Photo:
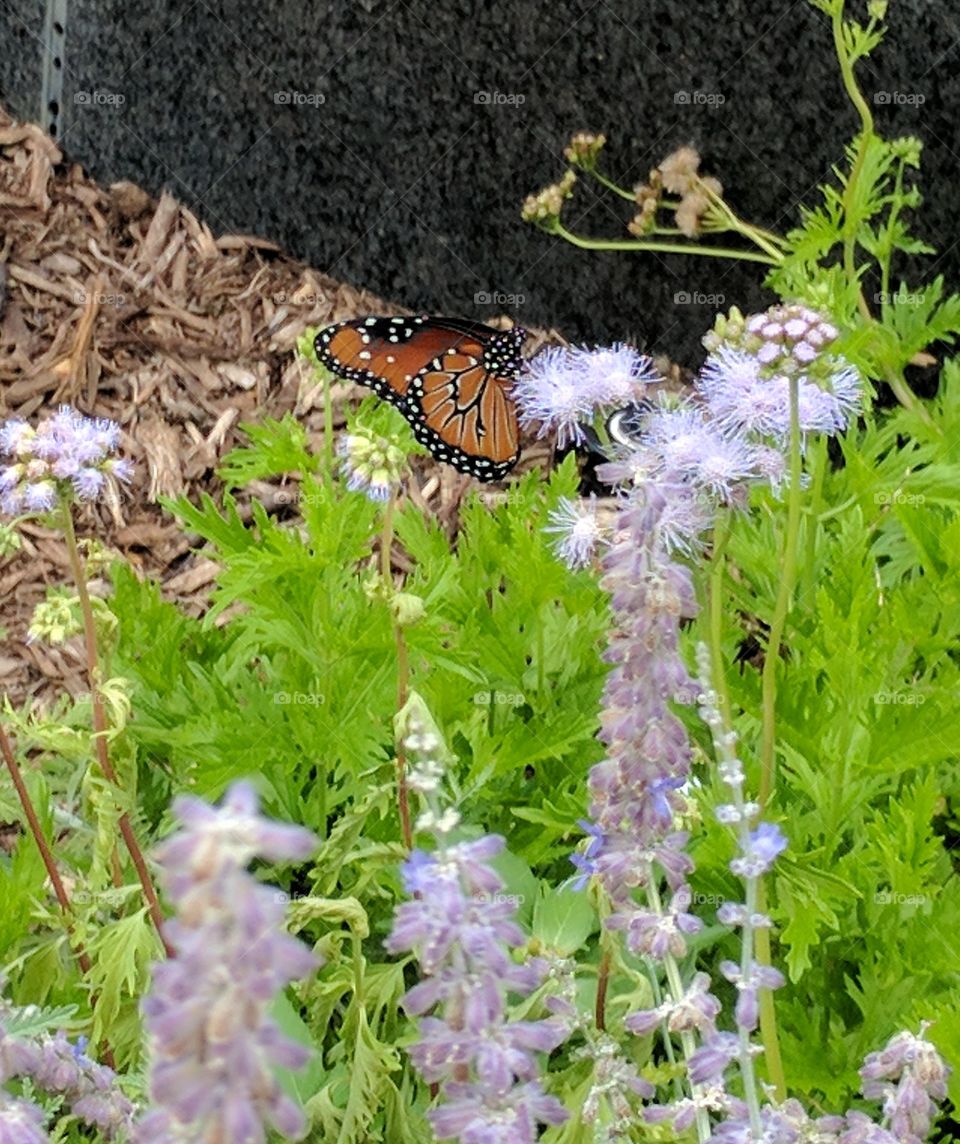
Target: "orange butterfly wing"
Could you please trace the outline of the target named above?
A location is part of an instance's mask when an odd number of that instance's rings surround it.
[[[437,451],[453,448],[470,455],[481,472],[490,472],[492,479],[509,470],[517,461],[519,454],[519,437],[516,413],[509,395],[510,379],[491,375],[484,366],[482,357],[462,347],[441,356],[418,380],[415,391],[423,417],[423,442],[442,460],[448,459]]]
[[[314,340],[318,359],[340,377],[368,386],[382,398],[393,403],[409,421],[418,440],[429,448],[435,457],[483,480],[500,479],[516,462],[520,453],[516,413],[508,390],[522,364],[520,349],[525,332],[519,329],[502,332],[467,320],[424,317],[355,319],[322,329]]]

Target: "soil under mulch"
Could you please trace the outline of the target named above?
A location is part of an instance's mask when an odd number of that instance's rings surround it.
[[[219,491],[216,469],[225,453],[244,440],[239,424],[292,413],[306,426],[314,443],[322,436],[322,391],[294,348],[303,329],[358,315],[407,312],[295,262],[270,241],[247,235],[217,235],[165,191],[158,201],[130,182],[100,188],[35,125],[16,122],[0,109],[0,417],[32,417],[68,402],[87,414],[113,418],[123,426],[123,454],[136,463],[136,477],[117,504],[86,507],[81,533],[97,537],[163,586],[165,595],[197,615],[204,610],[217,567],[157,504],[159,496]],[[85,692],[78,641],[56,648],[25,641],[30,616],[47,587],[69,582],[66,552],[59,534],[30,521],[22,526],[23,549],[0,562],[0,689],[15,703]],[[454,531],[461,500],[476,482],[426,458],[417,460],[407,494]],[[278,488],[265,483],[251,490],[271,510],[292,511]],[[369,391],[346,384],[337,386],[336,422],[343,424],[345,406]],[[550,462],[548,446],[527,442],[520,470]],[[535,331],[526,347],[528,354],[559,335]]]

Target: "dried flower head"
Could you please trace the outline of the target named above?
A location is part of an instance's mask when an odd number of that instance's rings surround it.
[[[589,169],[595,166],[597,157],[606,143],[606,137],[602,134],[598,134],[582,131],[573,135],[568,145],[564,150],[564,157],[573,165]]]
[[[643,237],[651,233],[655,229],[658,204],[657,198],[650,197],[643,202],[640,209],[629,222],[627,228],[629,233],[637,237]]]
[[[664,188],[670,193],[684,195],[692,190],[696,181],[700,162],[700,156],[697,150],[691,146],[683,146],[668,155],[659,165],[658,169],[662,178]]]
[[[576,174],[571,170],[567,170],[560,181],[547,187],[525,199],[521,213],[524,221],[533,222],[548,229],[551,225],[559,220],[564,201],[571,196],[576,180]]]
[[[714,207],[714,198],[722,195],[722,185],[716,178],[706,177],[697,180],[692,188],[683,195],[675,213],[675,223],[683,234],[691,238],[698,236],[709,219]]]

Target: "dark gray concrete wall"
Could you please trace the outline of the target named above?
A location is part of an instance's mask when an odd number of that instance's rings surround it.
[[[745,217],[782,229],[794,222],[797,207],[827,175],[855,124],[832,55],[828,21],[804,2],[732,0],[557,0],[553,3],[447,0],[255,3],[250,0],[178,0],[155,7],[122,0],[69,0],[63,147],[101,180],[134,179],[155,192],[167,186],[217,229],[254,232],[273,238],[320,269],[413,307],[483,318],[500,309],[530,323],[558,325],[571,338],[631,337],[693,363],[713,306],[675,300],[678,295],[723,295],[723,306],[760,304],[762,268],[700,259],[578,252],[520,222],[522,197],[560,175],[564,142],[578,128],[606,131],[610,174],[631,185],[676,144],[694,142]],[[960,288],[960,256],[954,206],[960,166],[957,112],[960,101],[960,18],[951,0],[903,0],[891,3],[889,39],[862,71],[866,92],[898,93],[874,108],[882,130],[919,133],[927,145],[924,173],[929,212],[921,230],[944,252],[935,267]],[[0,0],[0,29],[14,51],[0,53],[0,92],[22,112],[37,78],[41,19],[27,0]],[[568,216],[580,231],[623,236],[630,206],[583,186]],[[677,92],[720,94],[724,102],[679,102]],[[495,294],[515,296],[498,306],[482,299]]]

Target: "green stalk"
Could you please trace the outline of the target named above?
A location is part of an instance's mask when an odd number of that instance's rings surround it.
[[[798,400],[798,378],[794,373],[789,381],[790,415],[790,483],[788,491],[787,527],[780,570],[779,589],[771,622],[762,676],[762,736],[761,741],[759,799],[761,814],[765,809],[775,787],[775,710],[777,683],[776,678],[780,655],[780,650],[795,583],[801,512],[801,457]]]
[[[803,584],[802,593],[804,597],[810,596],[814,589],[814,573],[817,537],[823,502],[823,488],[828,461],[826,437],[818,436],[812,448],[810,466],[813,470],[813,478],[805,524],[805,547],[803,567]]]
[[[334,449],[333,414],[332,389],[333,375],[325,369],[324,386],[324,455],[328,481],[332,482],[335,462]]]
[[[858,290],[858,307],[865,322],[872,322],[872,317],[865,298],[859,288],[855,259],[857,224],[853,211],[859,180],[865,163],[869,142],[875,134],[872,113],[858,86],[854,73],[853,63],[847,54],[843,38],[843,4],[839,3],[834,9],[832,15],[832,27],[835,49],[846,91],[861,120],[861,130],[857,139],[857,150],[854,162],[844,188],[842,199],[843,217],[843,266],[850,288]]]
[[[700,181],[700,188],[727,222],[727,226],[752,242],[769,255],[775,264],[783,260],[783,239],[773,233],[747,223],[738,216],[721,196]]]
[[[723,247],[708,247],[690,243],[664,242],[652,242],[631,239],[615,240],[585,238],[568,231],[558,219],[550,230],[580,249],[597,250],[651,251],[662,253],[673,253],[737,259],[762,263],[766,265],[776,265],[780,260],[764,253]]]
[[[408,851],[413,849],[413,838],[409,806],[409,794],[406,778],[406,761],[402,746],[398,743],[396,760],[398,813],[403,843]],[[397,660],[396,712],[401,711],[409,696],[409,656],[402,626],[391,611],[391,616]],[[380,562],[381,577],[388,595],[393,591],[392,563],[391,559],[396,492],[392,491],[384,513],[381,537]]]
[[[594,177],[605,187],[627,201],[636,203],[636,198],[634,192],[621,187],[603,174],[594,167],[581,168]]]
[[[726,548],[730,533],[730,513],[720,511],[716,514],[708,589],[709,627],[709,645],[713,686],[718,695],[719,708],[727,726],[732,726],[731,708],[722,645],[723,613],[723,589],[726,561]]]
[[[770,627],[762,676],[762,733],[760,758],[759,807],[762,816],[775,790],[775,711],[780,650],[795,583],[801,512],[801,460],[797,378],[794,374],[790,380],[790,477],[787,524],[780,574],[780,586]],[[759,992],[760,1027],[769,1079],[774,1087],[779,1100],[786,1099],[786,1084],[780,1051],[773,995],[768,989]],[[769,932],[762,928],[755,933],[757,961],[767,967],[773,963]],[[765,913],[767,900],[765,880],[757,879],[757,910]]]

